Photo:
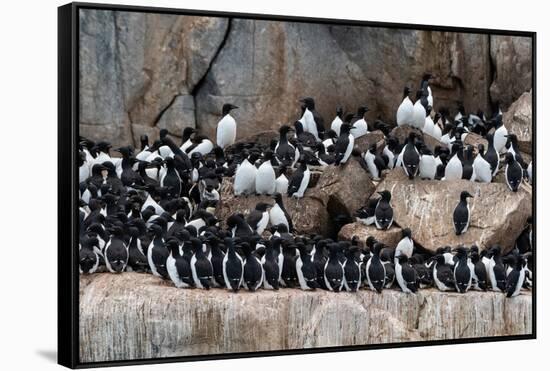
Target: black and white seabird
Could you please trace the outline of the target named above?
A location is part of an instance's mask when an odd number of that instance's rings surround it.
[[[311,173],[308,166],[307,162],[304,160],[300,160],[299,166],[293,174],[289,180],[288,188],[287,193],[288,197],[302,198],[309,184]]]
[[[470,193],[466,191],[462,191],[460,195],[460,200],[455,209],[453,213],[453,222],[454,228],[456,235],[460,235],[465,233],[469,226],[471,218],[470,208],[467,202],[467,198],[471,198],[473,197]]]
[[[361,284],[361,272],[359,264],[356,259],[356,256],[358,252],[358,246],[352,246],[345,251],[345,255],[346,259],[343,265],[344,273],[344,287],[346,291],[351,292],[356,292],[359,288]]]
[[[254,247],[249,245],[249,244],[245,242],[241,244],[241,247],[244,252],[245,257],[243,267],[243,285],[247,290],[251,291],[255,291],[260,288],[263,282],[264,274],[261,262],[254,252]]]
[[[329,258],[325,264],[324,271],[324,278],[325,284],[328,290],[338,292],[342,290],[344,279],[344,271],[343,266],[339,259],[339,255],[341,251],[341,246],[337,243],[332,243],[328,245],[329,251]]]
[[[457,291],[461,293],[466,293],[470,288],[472,281],[472,275],[471,270],[468,263],[468,255],[467,251],[464,247],[460,246],[455,249],[458,260],[454,267],[453,274],[456,287]]]
[[[235,119],[231,116],[230,112],[238,107],[234,105],[227,103],[223,105],[222,112],[222,117],[217,125],[216,144],[223,149],[235,143],[236,136],[236,129],[237,125]]]
[[[478,154],[474,160],[473,165],[474,180],[483,183],[490,183],[492,180],[492,172],[490,163],[484,158],[485,149],[484,145],[480,143],[478,146]]]
[[[505,161],[506,165],[505,169],[506,183],[509,189],[513,192],[517,192],[521,183],[523,179],[523,170],[521,166],[518,161],[517,162],[512,153],[508,152],[505,156]]]
[[[386,275],[386,270],[385,265],[381,262],[380,257],[380,251],[383,245],[379,243],[375,243],[372,251],[372,255],[366,263],[365,269],[365,273],[367,277],[367,281],[370,289],[379,293],[381,292],[385,285]]]
[[[350,132],[352,126],[349,122],[344,122],[340,128],[340,134],[335,144],[335,165],[345,164],[348,160],[352,152],[354,145],[355,140],[353,135]]]
[[[275,201],[275,203],[269,211],[269,221],[271,225],[276,225],[283,224],[287,227],[288,231],[293,232],[294,228],[291,216],[287,211],[284,205],[282,195],[279,193],[275,193],[273,197]]]
[[[190,263],[192,274],[193,280],[197,288],[205,289],[208,290],[212,286],[213,270],[212,264],[203,250],[203,243],[199,238],[193,237],[190,240],[194,253],[191,258]]]
[[[452,266],[446,263],[445,255],[439,254],[433,258],[436,262],[432,265],[433,269],[432,274],[435,285],[440,291],[450,291],[455,289],[454,275]]]
[[[263,195],[271,195],[275,192],[276,186],[275,182],[276,178],[275,171],[272,164],[272,161],[274,157],[274,153],[270,150],[266,150],[263,155],[264,160],[257,170],[255,180],[255,186],[256,194]]]
[[[405,86],[403,93],[403,98],[401,103],[398,108],[396,115],[397,124],[398,126],[407,125],[413,126],[413,104],[409,97],[410,93],[410,88]]]
[[[389,190],[385,190],[377,193],[381,196],[376,206],[374,214],[375,218],[375,224],[377,229],[389,229],[393,222],[393,209],[390,203],[391,199],[391,194]]]
[[[406,145],[404,147],[400,156],[402,165],[406,175],[412,180],[418,173],[420,160],[420,156],[418,151],[415,145],[416,135],[414,132],[411,132],[408,137]]]
[[[302,290],[313,290],[319,287],[317,280],[317,275],[315,266],[312,260],[312,257],[307,249],[307,246],[302,243],[298,244],[299,254],[296,259],[296,269],[298,281],[299,285]]]
[[[395,249],[395,256],[404,255],[411,259],[414,249],[414,245],[410,228],[404,228],[401,233],[402,237],[398,243]]]
[[[522,287],[523,287],[526,276],[525,267],[525,259],[520,255],[516,255],[518,256],[513,256],[513,267],[509,274],[507,275],[505,292],[507,297],[513,297],[519,295]]]
[[[179,288],[185,288],[190,287],[193,283],[193,279],[191,270],[188,259],[187,261],[182,253],[179,243],[176,239],[170,239],[166,241],[166,246],[170,253],[166,261],[167,272],[174,285]]]
[[[224,241],[225,247],[226,245],[227,252],[223,260],[223,273],[225,284],[227,289],[232,291],[237,292],[242,284],[243,278],[243,260],[235,250],[234,240],[231,238],[225,238]]]
[[[279,284],[281,271],[278,263],[279,253],[278,248],[275,248],[274,243],[275,239],[281,240],[274,236],[271,240],[265,241],[265,247],[266,245],[265,253],[261,260],[262,266],[264,273],[263,288],[270,290],[279,290]]]
[[[406,255],[401,255],[399,256],[395,256],[394,260],[395,272],[395,276],[399,286],[403,292],[409,294],[417,292],[417,277],[416,272],[413,268],[408,262],[408,259]]]

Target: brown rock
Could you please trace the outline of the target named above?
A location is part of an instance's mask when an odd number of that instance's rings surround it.
[[[319,290],[308,292],[296,289],[262,290],[252,293],[242,290],[236,294],[223,289],[202,290],[194,289],[177,289],[169,282],[149,274],[124,273],[120,274],[97,274],[80,277],[79,345],[81,362],[90,362],[213,354],[374,344],[400,343],[414,341],[436,340],[532,334],[532,294],[526,291],[513,298],[506,298],[504,294],[491,292],[445,293],[432,289],[421,290],[415,295],[408,295],[396,290],[385,290],[380,294],[365,289],[355,293],[335,293]]]
[[[350,158],[344,166],[331,166],[325,169],[319,180],[317,187],[311,190],[316,196],[324,200],[330,215],[345,215],[352,216],[356,210],[363,206],[366,201],[376,189],[369,174],[360,165],[355,158]]]
[[[269,147],[271,140],[275,139],[279,140],[279,132],[272,130],[267,131],[263,131],[255,133],[243,138],[238,140],[238,142],[228,147],[225,151],[230,153],[236,151],[236,145],[240,143],[244,143],[257,144],[265,148]]]
[[[400,143],[406,142],[410,132],[415,132],[419,136],[423,138],[424,142],[429,149],[433,151],[436,146],[445,146],[435,138],[429,135],[425,134],[420,130],[416,128],[412,127],[408,125],[404,125],[402,126],[398,126],[391,130],[390,135],[394,136],[398,139]]]
[[[514,133],[518,138],[518,142],[520,151],[530,154],[532,153],[532,95],[530,90],[529,92],[523,93],[509,108],[503,115],[503,122],[509,133]]]
[[[402,228],[407,227],[411,228],[414,240],[427,250],[434,251],[441,246],[462,244],[466,245],[477,244],[481,248],[485,248],[494,244],[500,244],[506,253],[513,247],[515,240],[521,232],[528,216],[532,215],[532,203],[530,187],[524,186],[516,193],[510,191],[505,184],[500,183],[482,184],[463,180],[450,182],[414,180],[405,179],[402,169],[394,169],[378,186],[377,191],[390,190],[392,195],[392,205],[394,209],[394,222]],[[459,200],[459,195],[462,190],[468,190],[475,197],[469,200],[471,212],[471,221],[468,231],[463,235],[455,236],[452,220],[452,214]]]
[[[474,150],[474,154],[477,154],[477,148],[478,144],[483,144],[485,149],[486,150],[487,150],[488,144],[487,140],[478,134],[474,133],[470,133],[466,135],[464,142],[464,144],[473,146]]]
[[[532,39],[528,37],[524,37],[497,35],[490,35],[490,47],[491,61],[495,70],[495,75],[490,87],[490,95],[493,102],[500,101],[503,110],[505,110],[524,93],[532,90]]]
[[[381,150],[384,145],[384,135],[381,130],[377,130],[368,133],[360,138],[355,139],[354,146],[359,149],[362,153],[369,149],[370,145],[377,144],[377,150]]]
[[[283,194],[283,202],[287,211],[292,219],[295,228],[298,234],[325,234],[329,228],[329,218],[324,198],[319,198],[314,191],[311,187],[305,193],[304,197],[300,199],[290,198]],[[246,215],[250,210],[253,210],[257,203],[262,202],[274,203],[272,196],[246,196],[236,197],[233,193],[233,178],[224,178],[222,183],[220,195],[221,200],[216,210],[216,217],[220,219],[224,225],[227,218],[234,213],[242,213]]]
[[[346,240],[351,240],[354,236],[358,236],[360,246],[364,247],[366,239],[370,236],[375,237],[377,241],[381,242],[389,247],[395,247],[401,238],[401,228],[397,227],[394,224],[389,230],[379,230],[373,225],[368,226],[360,222],[353,222],[355,223],[346,224],[340,231],[338,235],[339,239]]]

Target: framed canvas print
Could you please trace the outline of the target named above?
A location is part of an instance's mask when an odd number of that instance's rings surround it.
[[[535,338],[536,237],[535,80],[535,33],[530,32],[171,9],[76,3],[59,7],[59,363],[69,367],[166,362]]]

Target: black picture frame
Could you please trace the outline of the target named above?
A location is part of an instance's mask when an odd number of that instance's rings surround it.
[[[532,39],[532,112],[533,194],[532,200],[533,216],[533,254],[535,268],[537,263],[536,242],[536,189],[537,185],[536,132],[537,113],[536,104],[536,32],[442,26],[335,19],[227,12],[90,3],[71,3],[58,7],[58,363],[69,368],[81,368],[196,361],[328,352],[442,345],[536,339],[537,335],[536,309],[537,305],[537,284],[536,269],[533,273],[532,304],[532,334],[445,340],[436,340],[318,348],[205,355],[83,363],[79,362],[79,280],[77,247],[78,243],[77,207],[78,203],[77,159],[79,104],[79,20],[78,13],[80,9],[92,9],[186,15],[233,17],[248,19],[288,21],[311,23],[364,26],[421,30],[474,33],[528,37]]]

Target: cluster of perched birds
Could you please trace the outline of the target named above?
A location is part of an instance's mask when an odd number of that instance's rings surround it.
[[[365,117],[368,108],[362,105],[355,114],[344,115],[343,109],[339,108],[329,130],[325,132],[324,120],[316,110],[314,98],[301,99],[302,116],[292,126],[282,125],[279,137],[264,145],[256,141],[236,143],[237,123],[230,113],[239,107],[224,103],[217,129],[216,144],[192,128],[185,128],[179,146],[161,129],[159,139],[150,144],[148,136],[142,136],[139,151],[128,145],[115,149],[121,156],[111,157],[111,144],[105,141],[97,142],[81,137],[79,154],[80,218],[79,268],[84,275],[103,269],[116,273],[128,270],[147,272],[172,281],[176,287],[224,287],[236,292],[243,287],[249,290],[299,287],[304,290],[320,288],[333,291],[356,291],[364,286],[376,291],[397,286],[404,292],[413,293],[420,288],[433,286],[443,291],[496,290],[515,297],[523,287],[530,288],[532,275],[531,226],[530,221],[510,254],[503,257],[499,245],[479,252],[478,247],[443,247],[434,256],[416,251],[409,228],[404,229],[402,238],[396,248],[389,247],[369,236],[362,248],[356,237],[351,241],[338,241],[319,235],[298,235],[283,202],[283,194],[297,198],[303,197],[310,181],[310,167],[343,166],[353,156],[374,179],[380,178],[384,169],[402,167],[409,178],[452,180],[457,178],[490,183],[499,168],[500,155],[505,154],[507,185],[515,192],[524,179],[531,180],[531,165],[524,164],[517,146],[517,137],[505,131],[500,110],[488,121],[483,114],[466,115],[462,107],[451,122],[449,112],[443,109],[432,118],[433,98],[427,73],[422,80],[416,103],[411,104],[408,88],[397,111],[397,124],[413,126],[442,142],[432,153],[425,144],[422,135],[412,132],[404,144],[390,134],[389,125],[379,120],[369,127]],[[273,195],[273,203],[260,202],[246,214],[236,212],[228,217],[223,228],[214,212],[220,200],[220,187],[224,177],[233,177],[233,191],[236,196]],[[390,191],[381,191],[380,198],[372,200],[357,213],[358,220],[381,229],[388,229],[393,221]],[[470,218],[466,192],[462,193],[453,217],[456,234],[466,233]],[[354,141],[374,130],[382,130],[386,145],[379,151],[374,144],[363,152],[355,147]],[[474,160],[472,147],[464,144],[464,135],[470,132],[483,134],[489,143],[487,151],[480,145]]]

